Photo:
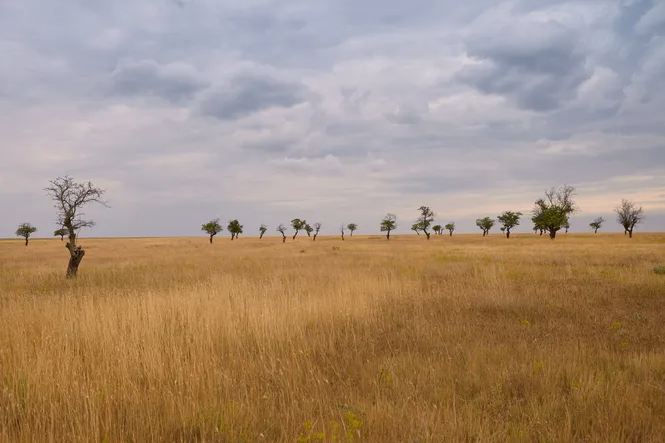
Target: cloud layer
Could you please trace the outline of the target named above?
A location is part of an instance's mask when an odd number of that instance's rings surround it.
[[[43,190],[48,180],[64,173],[105,186],[112,209],[89,208],[98,225],[86,235],[121,236],[197,235],[201,224],[211,218],[239,218],[251,234],[264,222],[273,227],[297,217],[323,222],[325,233],[334,233],[339,223],[357,222],[361,233],[375,233],[385,212],[397,213],[402,232],[407,232],[421,205],[433,207],[442,223],[455,220],[462,231],[475,232],[474,219],[508,210],[529,211],[544,189],[566,183],[578,187],[581,212],[573,221],[573,231],[586,232],[590,220],[601,214],[612,220],[611,210],[625,197],[644,205],[648,218],[643,230],[663,230],[665,218],[665,7],[657,0],[525,0],[464,2],[425,0],[396,4],[382,2],[249,0],[221,2],[209,0],[160,0],[103,2],[27,0],[0,4],[0,57],[10,62],[0,64],[0,209],[0,236],[10,236],[19,222],[30,221],[48,236],[56,216]],[[609,229],[620,230],[611,220]]]

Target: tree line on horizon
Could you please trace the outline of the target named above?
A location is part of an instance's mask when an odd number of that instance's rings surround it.
[[[92,182],[79,183],[69,176],[62,176],[48,182],[49,186],[44,189],[56,207],[58,229],[52,234],[64,241],[64,236],[69,237],[65,247],[69,253],[69,260],[66,274],[67,278],[75,278],[80,264],[86,251],[76,242],[81,229],[95,227],[94,221],[85,219],[81,208],[91,203],[97,203],[109,208],[107,202],[101,198],[107,192],[101,188],[94,186]],[[544,196],[535,201],[531,219],[534,232],[543,235],[546,231],[553,241],[556,237],[557,233],[564,228],[566,233],[570,227],[570,216],[579,211],[574,199],[576,188],[565,184],[563,187],[546,190]],[[419,216],[411,227],[419,236],[422,231],[429,241],[432,232],[441,236],[445,230],[452,236],[455,230],[455,222],[450,222],[443,226],[434,223],[436,215],[428,206],[418,208]],[[630,200],[622,199],[621,205],[614,209],[617,215],[617,221],[624,229],[624,234],[632,238],[635,227],[643,222],[645,218],[643,208],[637,206]],[[483,236],[487,236],[497,221],[505,238],[510,238],[511,230],[520,225],[523,212],[505,211],[494,219],[490,217],[475,220],[476,224],[481,230]],[[304,231],[315,242],[322,225],[319,221],[310,225],[305,219],[296,218],[291,221],[290,226],[295,232],[291,238],[295,240],[299,232]],[[389,213],[384,216],[379,225],[380,230],[390,241],[390,235],[397,227],[397,215]],[[223,230],[219,217],[201,225],[201,230],[209,236],[209,242],[213,244],[213,238]],[[25,239],[25,246],[29,245],[29,239],[38,229],[29,223],[21,223],[14,234]],[[228,222],[226,228],[231,235],[231,240],[237,239],[244,231],[244,227],[236,218]],[[346,231],[351,237],[358,228],[356,223],[340,224],[341,237],[344,241]],[[601,229],[606,220],[601,215],[588,225],[596,233]],[[282,242],[286,242],[287,227],[280,223],[275,230],[282,235]],[[268,229],[266,223],[259,226],[259,239],[263,238]]]

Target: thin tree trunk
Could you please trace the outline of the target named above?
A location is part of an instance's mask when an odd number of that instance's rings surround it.
[[[212,244],[213,242],[213,235],[210,235],[209,239],[209,243]]]
[[[388,241],[389,239],[390,241],[390,230],[388,230],[387,233],[386,237]]]
[[[283,243],[285,243],[286,239],[286,237],[283,233]]]
[[[453,236],[453,232],[451,230],[450,235],[451,236]]]
[[[506,234],[507,239],[511,238],[510,237],[510,231],[508,230],[507,229]]]
[[[427,240],[430,240],[430,233],[429,233],[425,231],[425,233]]]
[[[633,234],[633,230],[632,229],[628,231],[629,238],[632,238]]]
[[[552,230],[551,232],[550,230],[549,236],[551,240],[552,238],[552,240],[556,238],[556,231]]]
[[[28,245],[29,238],[27,236],[25,239],[25,246],[29,246]]]
[[[64,235],[61,235],[61,241],[64,241]]]
[[[260,234],[260,238],[261,240],[265,232],[261,232]]]
[[[296,231],[292,238],[294,241],[298,233],[298,231]]]
[[[315,241],[318,234],[319,233],[315,233],[313,237],[313,241]]]
[[[594,231],[594,232],[596,235],[598,231],[597,227]]]

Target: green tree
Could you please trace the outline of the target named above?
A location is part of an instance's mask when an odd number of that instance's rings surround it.
[[[548,232],[551,239],[555,239],[558,231],[565,227],[569,220],[569,216],[575,213],[577,209],[573,198],[575,194],[575,189],[573,186],[565,185],[558,189],[555,188],[545,191],[545,197],[536,201],[532,219],[534,222],[534,227],[542,231]]]
[[[594,231],[595,234],[597,234],[598,230],[601,229],[601,228],[605,221],[604,217],[601,216],[593,220],[589,225]]]
[[[354,231],[356,231],[358,227],[357,224],[353,223],[351,223],[347,225],[347,229],[349,230],[350,234],[350,236],[353,236]]]
[[[295,231],[295,234],[293,235],[293,239],[295,239],[299,231],[304,229],[306,225],[307,225],[306,220],[302,220],[298,218],[291,220],[291,225]]]
[[[485,217],[485,218],[476,220],[476,224],[483,232],[483,237],[489,234],[489,232],[495,224],[495,220],[494,220],[489,217]]]
[[[29,223],[22,223],[18,228],[15,233],[16,237],[21,237],[25,239],[25,246],[28,246],[29,241],[29,237],[35,232],[37,231],[37,228],[33,226]]]
[[[279,224],[279,225],[276,230],[281,233],[283,241],[284,244],[286,240],[286,234],[285,234],[287,229],[283,224]]]
[[[450,236],[452,236],[454,231],[455,231],[455,224],[456,223],[452,222],[447,224],[443,227],[447,230],[448,230]]]
[[[433,232],[437,235],[441,235],[442,233],[442,229],[443,229],[441,225],[437,224],[432,227]]]
[[[388,213],[381,222],[380,227],[381,232],[386,232],[386,237],[389,241],[390,237],[390,232],[396,229],[397,225],[397,219],[396,215]]]
[[[54,237],[60,236],[61,237],[61,241],[64,241],[64,236],[68,234],[68,232],[66,229],[62,228],[61,229],[55,230],[53,236],[54,234]]]
[[[76,278],[80,264],[86,252],[81,245],[77,245],[77,234],[83,228],[91,228],[95,225],[94,221],[83,219],[82,208],[91,203],[98,203],[108,208],[107,202],[101,199],[106,190],[94,186],[92,182],[78,183],[70,176],[63,176],[49,182],[49,186],[45,188],[48,196],[54,201],[58,215],[57,224],[67,230],[69,240],[65,245],[70,255],[66,274],[67,278]]]
[[[211,245],[213,242],[213,237],[223,230],[223,229],[219,223],[219,218],[216,218],[207,223],[201,225],[201,230],[205,232],[209,235],[209,241]]]
[[[497,217],[497,219],[504,229],[501,231],[505,233],[507,238],[510,238],[511,229],[512,229],[520,224],[520,218],[523,214],[520,212],[506,211]]]
[[[260,239],[262,239],[262,238],[267,231],[267,226],[268,225],[262,224],[259,229],[260,233]]]
[[[645,218],[642,206],[638,207],[631,201],[623,199],[621,205],[615,209],[618,223],[623,226],[625,233],[629,234],[629,238],[632,238],[633,232],[636,225],[643,223]]]
[[[425,233],[427,240],[431,239],[430,238],[430,234],[427,229],[430,227],[434,220],[435,214],[429,207],[425,206],[421,206],[418,210],[420,211],[420,215],[417,222],[419,229]]]
[[[305,224],[304,229],[309,237],[311,237],[311,233],[312,233],[314,229],[308,224]]]
[[[235,219],[228,222],[227,228],[229,232],[231,235],[231,240],[235,239],[233,238],[238,238],[238,235],[243,233],[243,225],[241,225],[237,219]]]
[[[315,222],[313,226],[314,230],[313,241],[315,241],[318,235],[322,225],[320,224],[322,223],[318,222],[316,224]]]
[[[421,228],[419,223],[417,222],[411,226],[411,230],[415,232],[418,235],[420,235],[420,232]]]

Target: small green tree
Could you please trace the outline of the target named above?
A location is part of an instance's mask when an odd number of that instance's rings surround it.
[[[306,220],[302,220],[298,218],[291,220],[291,225],[295,231],[295,234],[293,235],[293,239],[295,239],[299,231],[304,229],[306,225],[307,225]]]
[[[430,227],[434,220],[435,214],[429,207],[425,206],[421,206],[418,210],[420,211],[420,215],[417,222],[419,226],[419,230],[423,231],[428,241],[430,238],[430,234],[427,229]]]
[[[476,224],[483,232],[483,237],[489,234],[489,232],[495,224],[495,220],[489,217],[485,217],[485,218],[476,220]]]
[[[21,223],[15,233],[16,237],[21,237],[25,239],[25,246],[28,246],[29,242],[29,238],[33,233],[37,231],[37,228],[33,226],[29,223]]]
[[[311,235],[314,229],[308,224],[305,224],[304,229],[309,237],[311,237]]]
[[[589,225],[594,231],[595,234],[597,234],[598,230],[601,229],[601,228],[605,221],[604,217],[601,216],[593,220]]]
[[[565,185],[558,189],[555,188],[545,191],[545,197],[536,201],[532,219],[534,222],[534,227],[542,231],[547,231],[551,239],[555,239],[557,232],[563,228],[569,221],[569,217],[577,211],[573,198],[575,194],[575,189],[573,186]]]
[[[433,232],[437,235],[441,235],[442,231],[442,226],[437,224],[432,227]]]
[[[318,235],[322,225],[320,224],[322,223],[318,222],[316,224],[315,222],[313,226],[314,230],[313,241],[315,241]]]
[[[219,218],[214,219],[209,222],[202,225],[201,230],[205,232],[209,235],[209,243],[212,244],[213,242],[213,237],[223,230],[223,229],[219,223]]]
[[[386,232],[386,237],[389,241],[391,231],[396,229],[397,225],[396,222],[397,218],[395,214],[388,213],[381,222],[380,227],[381,232]]]
[[[355,230],[357,230],[358,227],[357,224],[353,223],[351,223],[347,225],[347,229],[349,230],[350,234],[351,238],[352,237]]]
[[[229,232],[231,235],[231,240],[233,240],[238,237],[238,235],[243,233],[243,225],[241,225],[237,219],[235,219],[228,222],[227,228]]]
[[[420,235],[420,229],[421,231],[420,224],[417,222],[411,226],[411,230],[415,232],[418,235]]]
[[[622,225],[626,233],[629,234],[629,238],[632,238],[633,232],[636,225],[643,223],[645,218],[643,209],[642,207],[638,207],[631,201],[623,199],[621,205],[615,209],[618,223]]]
[[[501,231],[506,233],[506,238],[510,238],[511,229],[512,229],[520,224],[520,217],[523,216],[521,212],[506,211],[497,217],[497,219],[504,229]]]
[[[64,236],[68,234],[68,233],[67,229],[61,228],[62,229],[55,230],[53,236],[54,234],[54,237],[60,236],[61,237],[61,241],[64,241]]]
[[[279,224],[279,225],[276,230],[281,233],[283,241],[284,244],[286,240],[286,235],[285,233],[287,228],[282,224]]]
[[[267,231],[267,226],[268,225],[262,224],[259,229],[260,233],[260,239],[262,239],[262,238]]]
[[[455,231],[455,223],[453,222],[446,224],[444,227],[449,233],[450,236],[452,236],[454,231]]]

